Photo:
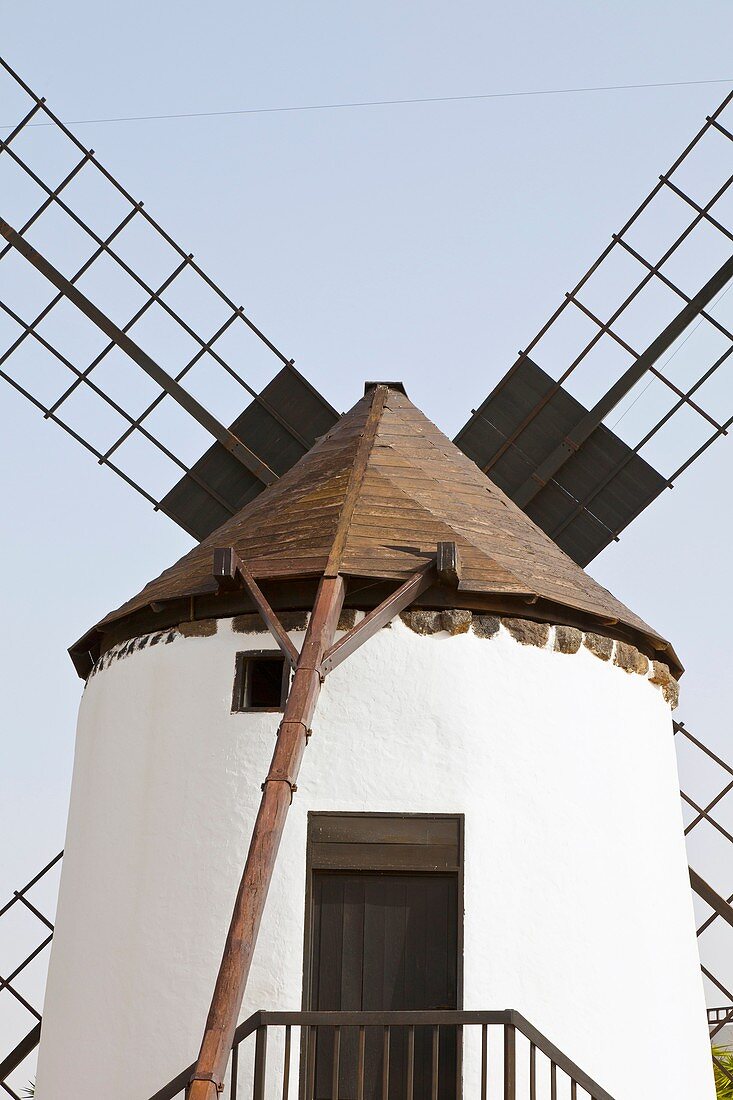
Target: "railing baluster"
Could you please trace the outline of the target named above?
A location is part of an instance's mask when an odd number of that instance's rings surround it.
[[[487,1100],[488,1080],[488,1024],[482,1024],[482,1052],[481,1075],[481,1100]]]
[[[529,1083],[529,1094],[530,1100],[536,1100],[536,1048],[534,1043],[530,1043]]]
[[[230,1100],[237,1100],[238,1070],[238,1045],[236,1045],[232,1048],[231,1065],[230,1072],[231,1076],[230,1083]]]
[[[551,1100],[557,1100],[557,1067],[554,1061],[551,1064],[551,1085],[550,1094]]]
[[[573,1079],[571,1079],[571,1100],[577,1100],[577,1082]]]
[[[283,1077],[282,1100],[288,1100],[289,1092],[290,1071],[291,1051],[291,1025],[287,1024],[285,1030],[285,1043],[283,1065]]]
[[[415,1041],[415,1030],[414,1025],[410,1025],[408,1031],[407,1071],[406,1092],[406,1100],[413,1100],[414,1094],[414,1063]]]
[[[516,1100],[516,1033],[514,1024],[504,1024],[504,1100]]]
[[[461,1100],[462,1096],[463,1076],[463,1025],[458,1025],[456,1029],[456,1071],[455,1090],[456,1100]]]
[[[431,1078],[432,1087],[431,1100],[438,1100],[439,1074],[439,1025],[434,1025],[432,1029],[432,1055]]]
[[[390,1047],[390,1027],[388,1025],[384,1027],[383,1036],[382,1076],[382,1100],[388,1100],[389,1096]]]
[[[364,1100],[364,1085],[365,1063],[365,1026],[361,1024],[359,1028],[358,1047],[357,1084],[357,1100]]]
[[[340,1045],[341,1035],[340,1026],[334,1026],[333,1041],[333,1054],[332,1077],[331,1092],[332,1100],[338,1100],[339,1086],[340,1050]]]
[[[315,1092],[315,1082],[317,1039],[317,1025],[314,1025],[309,1028],[307,1044],[308,1048],[307,1065],[307,1081],[306,1100],[314,1100]]]
[[[254,1070],[253,1100],[264,1100],[265,1096],[265,1083],[266,1063],[267,1041],[267,1025],[257,1027],[256,1036]]]

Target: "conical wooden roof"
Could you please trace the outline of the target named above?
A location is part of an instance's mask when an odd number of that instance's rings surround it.
[[[134,597],[97,624],[101,630],[149,605],[212,593],[212,550],[219,546],[232,546],[261,582],[318,576],[328,569],[350,576],[401,582],[434,555],[438,541],[455,541],[463,565],[459,589],[452,592],[452,606],[507,608],[515,599],[523,617],[548,618],[552,609],[578,615],[607,634],[616,626],[640,639],[644,646],[679,666],[667,642],[578,566],[544,533],[396,387],[374,386],[292,469]]]

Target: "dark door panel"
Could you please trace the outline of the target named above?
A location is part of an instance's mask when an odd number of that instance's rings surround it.
[[[311,1008],[315,1010],[416,1010],[457,1008],[458,966],[458,883],[456,874],[319,872],[313,872],[313,903],[311,979]],[[339,1096],[344,1100],[356,1098],[358,1029],[346,1028],[341,1036]],[[455,1100],[456,1030],[443,1027],[439,1042],[439,1100]],[[431,1095],[432,1035],[430,1028],[415,1028],[414,1097]],[[375,1100],[381,1095],[383,1034],[380,1029],[369,1028],[366,1035],[365,1098]],[[394,1028],[391,1034],[389,1095],[394,1100],[406,1097],[407,1041],[405,1029]],[[329,1100],[332,1094],[333,1035],[324,1030],[317,1043],[315,1100]]]

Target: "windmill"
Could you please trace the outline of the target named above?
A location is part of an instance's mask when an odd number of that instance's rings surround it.
[[[126,1051],[143,1061],[138,1074],[113,1080],[118,1038],[101,1054],[107,1095],[149,1095],[192,1028],[204,1024],[201,990],[212,978],[209,958],[233,883],[229,842],[247,777],[245,820],[253,836],[198,1061],[154,1095],[211,1098],[226,1080],[236,1096],[241,1045],[254,1034],[254,1096],[266,1094],[267,1035],[285,1060],[277,1085],[285,1096],[294,1071],[307,1096],[376,1095],[385,1082],[390,1095],[456,1096],[474,1076],[484,1090],[499,1072],[505,1096],[536,1095],[538,1066],[545,1058],[553,1096],[561,1076],[574,1095],[609,1096],[593,1079],[615,1074],[582,1027],[578,1035],[556,1005],[560,1036],[592,1061],[593,1078],[513,1010],[460,1012],[459,939],[463,883],[475,890],[475,869],[464,863],[464,808],[446,776],[458,814],[441,810],[442,761],[420,777],[431,798],[407,797],[402,770],[356,754],[319,766],[336,786],[309,791],[311,817],[288,831],[278,866],[276,856],[313,723],[337,722],[323,682],[337,667],[347,707],[365,721],[370,709],[369,653],[386,683],[394,663],[408,682],[418,668],[455,679],[459,696],[444,684],[440,703],[459,713],[486,653],[499,653],[520,718],[491,705],[528,738],[539,716],[516,702],[528,676],[560,707],[560,693],[599,694],[589,711],[600,724],[602,705],[641,735],[643,722],[666,731],[680,667],[672,647],[581,570],[731,425],[712,413],[704,395],[733,349],[733,336],[711,310],[733,275],[724,207],[730,176],[698,202],[683,177],[706,139],[730,151],[725,100],[459,434],[453,448],[410,402],[400,383],[373,383],[342,418],[257,327],[3,61],[24,109],[0,149],[8,207],[0,211],[1,263],[13,276],[0,305],[11,335],[0,357],[2,378],[201,544],[191,554],[90,630],[71,650],[76,670],[89,682],[78,752],[114,727],[113,711],[152,744],[155,732],[135,705],[159,691],[187,737],[192,735],[163,679],[174,671],[187,714],[196,702],[181,686],[207,669],[221,704],[218,656],[230,681],[227,722],[245,716],[254,737],[232,756],[224,744],[213,772],[195,755],[202,791],[174,769],[181,743],[161,746],[163,771],[182,782],[168,813],[189,823],[191,851],[210,828],[198,875],[216,850],[227,854],[189,906],[202,947],[182,964],[189,983],[170,1012],[149,960],[166,954],[165,906],[180,897],[181,879],[164,877],[181,852],[143,824],[135,800],[146,763],[129,743],[129,786],[119,756],[108,756],[92,787],[75,778],[69,851],[47,1007],[39,1089],[87,1088],[68,1076],[69,1022],[62,1007],[72,963],[88,951],[85,1027],[102,1013],[110,982],[120,997],[128,979],[101,958],[82,912],[91,901],[82,881],[101,859],[93,834],[106,816],[93,791],[106,773],[125,794],[130,815],[108,839],[125,866],[125,843],[150,844],[156,881],[145,895],[145,857],[132,868],[132,881],[161,919],[151,933],[113,896],[120,920],[107,910],[106,934],[149,934],[150,944],[128,944],[134,978],[154,981],[147,1001],[138,987],[119,1021],[124,1032],[147,1003],[149,1044]],[[325,994],[332,968],[325,913],[363,913],[370,905],[389,910],[384,890],[411,890],[429,942],[428,912],[440,912],[449,930],[431,949],[444,952],[444,985],[412,1017],[340,1011]],[[263,1014],[236,1028],[248,980],[259,997],[285,980],[305,927],[308,958],[304,1005],[312,1014]],[[639,405],[652,382],[663,405],[633,443],[610,429],[607,419],[625,398]],[[691,990],[684,907],[670,839],[669,948],[683,959],[680,989]],[[684,416],[705,433],[672,469],[660,473],[648,455]],[[643,241],[644,213],[671,196],[688,217],[660,251]],[[62,154],[52,181],[34,167],[31,126],[40,116],[53,124]],[[708,358],[692,379],[669,376],[659,360],[694,332]],[[307,849],[307,918],[291,923],[294,900],[283,896],[282,862],[298,879],[297,845]],[[686,249],[703,235],[708,270],[695,266],[695,288],[669,274]],[[690,1076],[678,1084],[704,1091],[699,1019],[687,1052]],[[730,923],[730,905],[693,871],[692,884],[721,919]],[[619,305],[604,317],[593,303],[595,282],[608,274]],[[252,800],[252,773],[278,732],[259,807]],[[508,957],[515,970],[528,929],[508,907],[499,932],[522,931]],[[454,749],[464,769],[495,766],[472,742]],[[628,1095],[644,1095],[649,1067],[630,1059],[639,1080],[618,1079]],[[90,177],[105,190],[102,225],[83,188]],[[466,989],[482,971],[481,951],[467,941]],[[465,828],[475,828],[483,787],[466,796]],[[256,389],[241,364],[266,374],[263,359],[277,372]],[[216,799],[218,829],[202,816],[202,793]],[[669,824],[669,786],[655,792],[661,819]],[[491,1029],[501,1031],[501,1058],[491,1056]],[[515,880],[501,865],[494,868],[508,894]],[[552,646],[552,676],[535,661]],[[209,783],[237,777],[219,796]],[[140,262],[151,252],[159,262],[153,274]],[[283,936],[266,923],[274,905]],[[478,1054],[467,1042],[472,1026],[479,1031]],[[277,646],[263,650],[261,622]],[[699,819],[710,820],[711,805],[694,807]],[[275,901],[264,907],[273,874]],[[509,971],[497,986],[513,991]],[[347,891],[362,892],[348,910]]]

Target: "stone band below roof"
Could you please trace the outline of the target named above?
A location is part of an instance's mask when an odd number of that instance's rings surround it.
[[[472,633],[485,641],[496,638],[503,629],[519,644],[568,655],[576,654],[583,648],[601,661],[610,662],[627,673],[641,676],[660,689],[665,700],[673,710],[678,706],[679,684],[665,663],[650,659],[633,645],[591,632],[585,633],[574,627],[512,617],[476,613],[460,608],[447,608],[441,611],[414,609],[402,613],[399,617],[410,630],[421,636],[445,634],[451,637]],[[218,633],[217,619],[203,619],[179,624],[177,628],[160,631],[127,640],[112,647],[97,660],[89,678],[137,651],[173,642],[178,638],[206,638]],[[231,619],[231,631],[245,635],[270,633],[259,614],[244,614]],[[284,614],[281,620],[287,632],[304,633],[311,615],[307,612]],[[344,632],[350,630],[363,614],[354,610],[346,610],[341,613],[337,630]],[[391,628],[392,623],[388,622],[383,629]]]

